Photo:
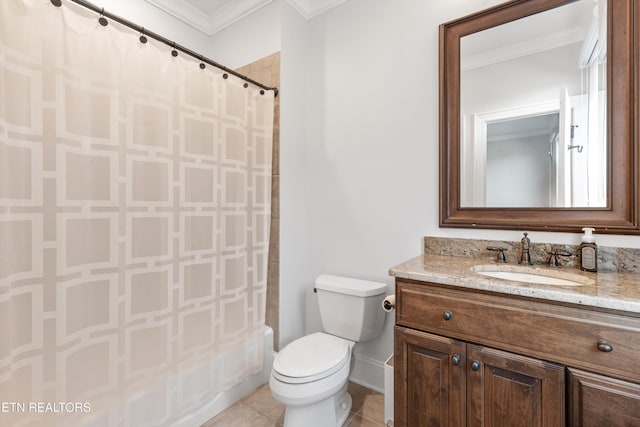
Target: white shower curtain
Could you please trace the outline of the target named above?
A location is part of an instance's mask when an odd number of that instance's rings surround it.
[[[210,66],[201,70],[199,61],[184,54],[172,57],[170,47],[151,39],[141,44],[136,33],[113,22],[101,27],[95,14],[66,0],[59,9],[46,0],[0,0],[0,425],[121,425],[126,426],[167,425],[211,401],[215,395],[262,368],[270,193],[273,92],[243,86],[243,81]]]

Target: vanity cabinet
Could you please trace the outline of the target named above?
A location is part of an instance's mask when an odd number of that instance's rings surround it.
[[[640,426],[640,319],[619,313],[597,311],[589,308],[535,299],[396,278],[395,378],[395,425],[412,427],[427,426],[540,426]]]
[[[570,414],[570,427],[632,426],[640,426],[640,385],[570,368],[568,371]]]
[[[461,427],[466,425],[483,426],[564,426],[564,370],[561,366],[493,349],[401,327],[396,327],[396,374],[401,377],[401,386],[396,388],[395,425],[418,427],[436,426]],[[398,366],[398,360],[406,361]]]
[[[465,371],[466,343],[444,337],[396,326],[395,335],[394,364],[394,405],[394,426],[443,426],[456,427],[465,425],[466,391],[466,375]]]

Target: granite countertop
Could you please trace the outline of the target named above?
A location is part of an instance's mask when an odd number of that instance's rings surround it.
[[[531,267],[532,270],[554,273],[567,273],[585,282],[579,286],[566,286],[533,284],[484,276],[471,270],[476,265],[493,265],[508,269],[510,264],[493,264],[483,259],[424,254],[393,267],[388,271],[391,276],[485,291],[568,303],[597,308],[628,312],[636,316],[640,315],[640,273],[599,272],[595,273],[583,272],[576,268],[562,267],[555,268],[540,266]]]

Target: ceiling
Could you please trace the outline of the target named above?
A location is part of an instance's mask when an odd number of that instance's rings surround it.
[[[145,0],[207,35],[211,36],[237,21],[275,0]],[[309,19],[348,0],[285,0],[307,19]]]

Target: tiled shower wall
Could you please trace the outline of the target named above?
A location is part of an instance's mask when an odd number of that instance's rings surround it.
[[[271,209],[270,236],[268,262],[267,294],[266,309],[266,324],[274,330],[274,349],[278,351],[279,335],[279,223],[280,219],[279,204],[279,185],[280,181],[279,168],[279,150],[280,144],[279,133],[280,96],[276,96],[274,104],[273,145],[272,168]],[[270,87],[280,87],[280,52],[273,54],[239,68],[236,71]]]

